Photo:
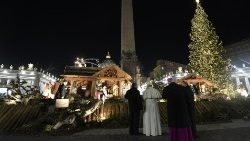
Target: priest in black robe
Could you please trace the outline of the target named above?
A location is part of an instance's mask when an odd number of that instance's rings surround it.
[[[140,96],[140,92],[137,88],[135,83],[132,83],[131,89],[130,89],[126,92],[125,97],[128,101],[129,109],[129,133],[132,135],[139,135],[139,127],[140,113],[140,109],[141,111],[143,107],[142,102],[143,100],[141,94]]]
[[[187,90],[185,86],[187,86],[188,85],[183,83],[185,82],[171,82],[170,84],[163,89],[163,93],[162,97],[166,99],[167,99],[167,115],[168,119],[169,135],[169,141],[192,141],[193,139],[191,127],[191,121],[190,117],[191,114],[189,108],[191,107],[190,104],[190,96],[187,92]]]

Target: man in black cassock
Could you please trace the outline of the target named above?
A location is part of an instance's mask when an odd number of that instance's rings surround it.
[[[197,131],[196,124],[195,109],[195,105],[194,96],[194,92],[193,92],[191,87],[188,85],[185,87],[186,90],[188,102],[188,109],[190,117],[191,123],[192,134],[194,138],[197,138]]]
[[[135,83],[132,83],[131,89],[128,90],[125,95],[125,98],[128,99],[129,109],[129,133],[132,135],[139,135],[139,127],[140,113],[140,109],[141,111],[143,107],[142,102],[143,101],[139,91],[137,88]]]
[[[191,117],[190,108],[192,107],[190,101],[191,103],[191,96],[187,91],[187,87],[183,86],[183,85],[176,82],[171,82],[170,84],[163,89],[163,93],[162,97],[167,100],[167,114],[168,118],[169,136],[169,141],[171,141],[177,138],[184,139],[182,140],[186,139],[188,141],[192,141],[193,139],[192,134],[191,121]]]

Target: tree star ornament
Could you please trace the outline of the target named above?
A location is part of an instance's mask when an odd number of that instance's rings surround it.
[[[199,4],[199,0],[196,0],[196,3]]]

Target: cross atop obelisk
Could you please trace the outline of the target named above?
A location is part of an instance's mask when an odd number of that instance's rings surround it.
[[[132,0],[122,0],[121,22],[121,68],[125,71],[131,75],[135,82],[136,70],[137,65],[138,67],[138,62],[136,54],[135,46],[134,29],[133,11],[133,7]]]

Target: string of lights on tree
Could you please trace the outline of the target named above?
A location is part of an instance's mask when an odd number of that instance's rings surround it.
[[[222,88],[222,89],[231,87],[230,75],[231,73],[230,65],[230,61],[224,57],[225,51],[223,47],[222,43],[216,33],[215,29],[212,24],[208,19],[208,15],[205,12],[201,5],[199,0],[196,0],[196,8],[194,16],[191,22],[192,26],[190,35],[191,41],[188,47],[189,47],[189,51],[190,53],[189,58],[190,62],[189,64],[190,68],[201,76],[213,82],[217,87]]]

